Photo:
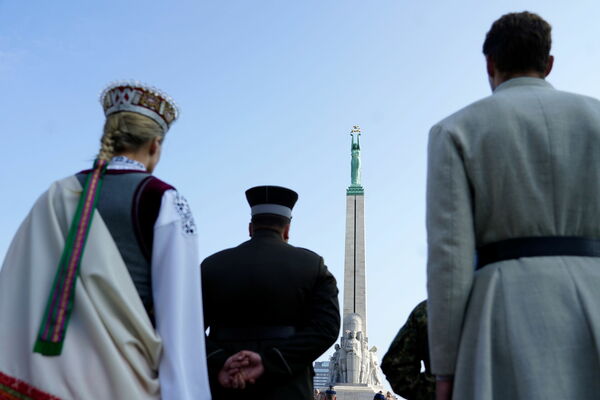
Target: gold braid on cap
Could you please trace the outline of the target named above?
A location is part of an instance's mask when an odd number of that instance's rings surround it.
[[[166,134],[171,125],[179,116],[179,110],[172,98],[165,93],[155,88],[143,84],[139,82],[127,81],[112,83],[101,93],[100,100],[106,117],[112,114],[123,111],[135,112],[146,116],[152,119],[160,125]]]

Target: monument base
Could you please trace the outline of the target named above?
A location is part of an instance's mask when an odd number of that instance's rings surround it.
[[[364,384],[340,383],[335,385],[334,389],[336,392],[336,400],[373,400],[374,395],[378,392],[384,388]],[[325,387],[322,391],[326,391]]]

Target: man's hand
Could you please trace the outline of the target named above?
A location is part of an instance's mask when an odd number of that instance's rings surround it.
[[[244,385],[243,379],[239,371],[240,370],[226,369],[225,364],[218,374],[217,378],[220,385],[225,388],[232,389],[243,388],[245,384]]]
[[[243,350],[228,358],[218,375],[218,381],[224,388],[235,389],[244,389],[247,383],[254,384],[259,377],[264,373],[264,367],[262,363],[262,360],[259,354],[251,351]]]
[[[448,380],[436,380],[436,400],[451,400],[452,398],[453,382],[453,378]]]

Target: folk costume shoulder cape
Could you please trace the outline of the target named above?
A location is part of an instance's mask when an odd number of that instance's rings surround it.
[[[75,305],[61,356],[48,357],[33,352],[37,333],[67,234],[83,188],[75,176],[55,182],[38,200],[16,234],[6,256],[0,275],[0,398],[65,399],[160,399],[158,371],[162,348],[162,344],[146,312],[116,245],[99,214],[95,212],[83,258],[75,298]]]

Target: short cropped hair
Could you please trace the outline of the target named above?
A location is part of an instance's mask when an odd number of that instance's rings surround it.
[[[549,60],[551,44],[551,27],[546,21],[536,14],[525,11],[518,13],[509,13],[494,22],[484,41],[483,50],[484,55],[491,58],[500,72],[511,74],[532,71],[544,73]]]
[[[257,214],[252,217],[251,221],[255,229],[266,228],[274,229],[278,231],[283,231],[286,225],[290,224],[291,220],[288,218],[280,215],[272,214]]]

